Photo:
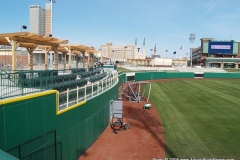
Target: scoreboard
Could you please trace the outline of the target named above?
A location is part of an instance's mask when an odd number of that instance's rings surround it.
[[[210,41],[209,44],[208,49],[208,53],[213,54],[233,54],[233,41]]]

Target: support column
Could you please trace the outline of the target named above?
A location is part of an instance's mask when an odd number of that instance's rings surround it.
[[[48,67],[49,63],[48,58],[49,51],[50,53],[51,48],[44,49],[45,51],[45,70],[48,70],[49,66]]]
[[[90,55],[88,52],[88,69],[89,67]]]
[[[54,51],[54,69],[57,70],[58,70],[58,51],[57,50],[58,46],[52,46],[52,50]]]
[[[151,67],[150,66],[150,61],[148,59],[147,64],[147,66]]]
[[[30,58],[30,62],[29,67],[30,65],[30,70],[33,70],[33,52],[37,46],[36,44],[35,46],[34,46],[31,48],[26,48],[27,52],[28,51]]]
[[[64,71],[66,68],[66,54],[68,53],[62,53],[63,55],[63,61]]]
[[[85,52],[83,53],[82,51],[83,57],[82,61],[83,65],[83,68],[85,68]]]
[[[16,49],[19,45],[20,44],[16,42],[18,41],[11,41],[13,42],[12,45],[12,70],[15,71],[16,69],[16,64],[17,58],[16,53]]]
[[[76,68],[78,68],[78,56],[80,55],[76,54]]]
[[[57,70],[58,70],[58,53],[55,52],[54,55],[54,63],[55,61],[54,65],[54,69]]]
[[[238,63],[235,63],[235,69],[238,69]]]
[[[30,62],[29,67],[30,65],[30,70],[33,70],[33,53],[29,53],[30,57]]]
[[[224,66],[224,62],[221,62],[220,64],[220,68],[223,68]]]
[[[49,69],[48,68],[48,53],[50,53],[45,50],[45,70]]]
[[[92,54],[91,56],[92,68],[94,65],[94,54]]]
[[[69,49],[69,53],[68,64],[68,68],[71,69],[72,67],[72,51],[73,50]]]

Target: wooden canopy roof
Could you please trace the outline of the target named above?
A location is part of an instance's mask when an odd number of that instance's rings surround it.
[[[11,41],[17,41],[19,45],[19,47],[23,47],[30,48],[35,46],[38,45],[52,46],[56,47],[60,45],[60,44],[64,44],[68,43],[68,40],[63,40],[47,36],[45,36],[33,33],[27,32],[17,32],[13,33],[6,33],[0,34],[0,44],[2,45],[11,46]]]
[[[88,52],[86,53],[93,54],[98,52],[94,49],[94,47],[82,45],[83,44],[67,44],[68,42],[68,40],[63,40],[51,37],[28,32],[16,32],[12,33],[6,33],[0,34],[0,45],[12,46],[11,42],[12,40],[17,42],[19,47],[32,48],[39,47],[37,48],[42,48],[57,47],[57,50],[58,52],[67,53],[69,48],[70,49],[71,49],[73,54],[79,54],[83,52]]]
[[[86,52],[90,54],[98,53],[97,52],[94,48],[94,47],[82,45],[83,44],[61,44],[59,48],[59,49],[63,49],[68,50],[66,49],[71,49],[73,54],[80,54],[84,52]]]
[[[69,40],[63,40],[47,36],[45,36],[38,34],[27,32],[16,32],[12,33],[6,33],[0,34],[0,45],[11,46],[12,46],[12,70],[16,70],[16,64],[17,58],[16,53],[15,51],[17,47],[25,47],[28,52],[30,56],[30,63],[29,61],[30,70],[33,70],[33,57],[32,52],[37,48],[45,49],[43,50],[48,51],[44,54],[46,54],[51,50],[55,52],[54,57],[56,60],[54,66],[55,64],[55,69],[58,69],[58,63],[57,59],[58,59],[57,53],[61,51],[64,55],[65,54],[69,53],[70,55],[73,54],[79,55],[80,54],[87,53],[91,55],[98,52],[94,49],[94,47],[82,45],[80,44],[67,44]],[[47,70],[48,66],[48,60],[46,55],[45,57],[45,67]],[[71,62],[71,59],[68,61]],[[71,65],[70,63],[70,67],[71,69]]]

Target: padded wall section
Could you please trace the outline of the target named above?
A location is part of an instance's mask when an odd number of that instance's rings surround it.
[[[194,78],[194,73],[192,72],[143,72],[141,73],[135,73],[135,81],[150,80],[161,79],[178,78]]]
[[[8,150],[16,146],[41,135],[47,132],[56,128],[56,117],[54,118],[56,111],[56,94],[48,94],[50,95],[41,96],[36,98],[32,98],[15,102],[5,104],[0,107],[0,119],[1,117],[0,128],[1,132],[0,133],[1,137],[4,137],[4,143],[0,143],[1,150]]]
[[[0,146],[1,150],[3,148],[5,148],[5,138],[4,129],[3,131],[4,127],[4,119],[3,108],[1,104],[0,106]]]
[[[10,149],[36,137],[43,135],[52,130],[56,129],[57,139],[57,158],[61,160],[70,159],[77,159],[101,134],[108,125],[110,117],[110,100],[117,100],[118,96],[118,89],[120,85],[126,81],[126,75],[122,74],[119,78],[120,80],[117,85],[100,95],[87,101],[87,103],[56,116],[56,93],[45,95],[40,95],[40,96],[7,104],[0,106],[0,149],[5,151]],[[30,152],[27,148],[23,150],[25,153]],[[33,148],[34,146],[29,145],[29,148]],[[42,155],[46,157],[46,154]]]
[[[204,78],[240,78],[240,74],[238,73],[204,73]]]

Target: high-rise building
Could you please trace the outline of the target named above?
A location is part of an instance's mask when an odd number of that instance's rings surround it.
[[[45,35],[48,36],[51,34],[52,34],[51,27],[51,22],[52,24],[51,19],[51,3],[46,3],[45,8]]]
[[[30,5],[30,25],[29,30],[31,33],[42,34],[40,35],[45,35],[45,10],[38,5]]]

